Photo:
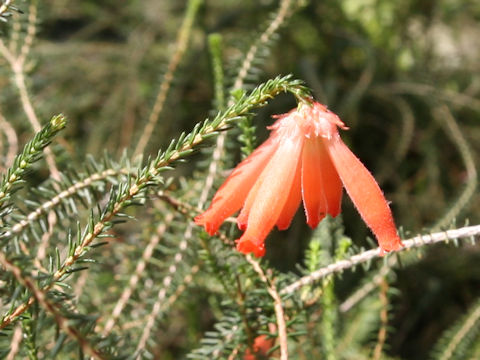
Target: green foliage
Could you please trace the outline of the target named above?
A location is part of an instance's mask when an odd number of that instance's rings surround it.
[[[3,176],[0,188],[0,208],[3,212],[4,204],[10,199],[12,192],[23,182],[23,178],[28,169],[40,158],[43,149],[49,145],[56,134],[66,126],[66,121],[63,115],[59,115],[53,117],[43,129],[35,135],[33,139],[26,144],[22,152],[16,156],[11,167],[6,172]]]
[[[445,331],[433,350],[431,359],[440,359],[444,360],[451,359],[463,359],[474,358],[475,349],[474,344],[478,343],[480,332],[480,305],[477,301],[471,308],[458,322]]]
[[[296,359],[479,359],[480,276],[478,244],[480,215],[477,166],[480,152],[479,54],[477,50],[479,7],[475,1],[445,0],[427,3],[408,0],[400,4],[387,0],[299,1],[129,1],[119,7],[115,1],[1,1],[0,68],[0,321],[0,359],[243,359],[246,352],[255,353],[255,343],[263,335],[273,343],[266,356]],[[389,200],[408,250],[380,257],[366,229],[346,195],[339,218],[326,217],[314,231],[308,230],[300,210],[289,230],[269,235],[265,260],[249,258],[235,251],[236,227],[229,218],[215,236],[209,236],[191,220],[204,209],[235,163],[252,152],[265,136],[273,114],[281,114],[313,98],[328,105],[351,129],[340,135],[376,177]]]
[[[12,12],[16,12],[23,13],[16,5],[13,4],[16,3],[12,0],[4,0],[6,1],[2,1],[2,3],[0,6],[0,20],[4,22],[7,22],[9,17],[12,15]]]

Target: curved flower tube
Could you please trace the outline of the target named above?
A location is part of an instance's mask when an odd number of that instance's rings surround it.
[[[241,209],[237,222],[239,228],[245,231],[237,242],[237,249],[243,253],[252,253],[258,257],[265,255],[264,240],[275,225],[281,230],[288,228],[298,207],[303,202],[308,225],[313,228],[328,214],[335,218],[341,211],[342,186],[344,187],[362,218],[375,235],[383,251],[387,252],[399,249],[402,245],[396,230],[392,214],[384,195],[372,175],[343,142],[337,128],[348,129],[338,117],[321,104],[315,102],[311,105],[303,104],[286,114],[277,116],[277,120],[270,128],[272,132],[268,140],[237,166],[215,195],[209,208],[202,214],[194,218],[196,223],[203,226],[210,235],[214,234],[225,219]]]

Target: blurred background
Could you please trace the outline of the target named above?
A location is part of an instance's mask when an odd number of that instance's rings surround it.
[[[282,25],[257,54],[242,85],[247,90],[280,74],[291,74],[311,88],[317,101],[327,104],[351,129],[341,136],[378,180],[391,206],[404,239],[417,234],[480,223],[480,197],[477,190],[477,167],[480,150],[480,2],[473,0],[352,0],[292,1]],[[167,146],[170,141],[222,108],[215,96],[214,70],[207,40],[212,33],[221,35],[220,57],[224,74],[224,89],[226,98],[247,52],[275,18],[281,2],[270,0],[204,0],[192,20],[191,31],[179,58],[179,34],[186,11],[186,2],[173,0],[115,1],[84,1],[48,0],[39,3],[35,37],[24,66],[26,83],[38,117],[43,124],[54,114],[64,113],[69,120],[68,126],[53,147],[60,169],[81,167],[89,153],[99,159],[105,151],[113,158],[119,159],[125,151],[132,156],[165,81],[165,74],[173,74],[158,120],[143,151],[146,157]],[[391,307],[390,333],[386,353],[397,359],[426,359],[444,331],[464,315],[480,296],[480,247],[470,242],[460,246],[446,245],[432,246],[396,271]],[[296,271],[296,264],[301,263],[311,234],[305,223],[303,214],[300,210],[288,232],[275,232],[268,240],[268,261],[281,272]],[[5,57],[0,57],[0,110],[14,128],[21,145],[34,134],[21,108],[11,69]],[[212,315],[195,318],[194,313],[206,305],[198,302],[188,307],[192,313],[175,315],[189,332],[178,332],[174,338],[165,337],[161,346],[165,358],[181,358],[212,324]],[[257,145],[266,138],[272,115],[287,112],[296,105],[292,95],[281,95],[252,117]],[[356,245],[373,246],[366,239],[370,234],[346,195],[343,206],[343,224],[346,233]],[[16,6],[24,11],[2,25],[2,37],[7,44],[28,36],[29,1],[17,1]],[[183,188],[182,182],[205,169],[205,156],[197,154],[175,170],[172,189]],[[360,270],[342,275],[335,290],[339,299],[345,299],[366,272]],[[232,129],[225,172],[242,158],[240,130]],[[141,232],[141,223],[118,229],[120,239]],[[28,179],[33,184],[42,182],[49,173],[40,167]]]

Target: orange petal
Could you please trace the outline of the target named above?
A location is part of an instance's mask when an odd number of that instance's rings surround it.
[[[254,354],[251,353],[250,349],[247,349],[243,357],[243,360],[255,360],[259,358],[271,358],[267,355],[270,349],[274,346],[275,340],[274,338],[270,338],[266,335],[260,335],[255,338],[253,346]]]
[[[323,143],[323,138],[306,139],[302,157],[302,194],[307,221],[307,224],[314,229],[327,213],[333,217],[337,216],[340,212],[342,192],[342,183]]]
[[[296,172],[290,170],[296,168],[300,157],[303,144],[303,136],[296,134],[280,141],[277,150],[257,181],[259,182],[258,189],[249,212],[246,230],[242,237],[238,240],[237,249],[243,253],[253,252],[257,256],[263,256],[258,254],[264,253],[264,240],[277,222],[284,207],[291,189]],[[252,250],[256,248],[258,251]]]
[[[277,221],[276,225],[279,230],[284,230],[288,228],[299,206],[302,199],[301,192],[301,161],[298,161],[297,168],[295,171],[295,176],[286,202],[278,220]]]
[[[247,227],[249,213],[252,206],[255,200],[259,188],[262,182],[257,180],[252,188],[249,192],[241,211],[238,217],[237,218],[237,225],[240,230],[245,231]]]
[[[322,182],[322,177],[320,165],[320,151],[318,141],[311,139],[307,139],[305,142],[302,157],[302,194],[307,223],[310,227],[315,228],[321,220],[325,217],[327,209],[326,199],[324,189]]]
[[[297,168],[291,189],[276,225],[279,230],[284,230],[288,228],[301,202],[301,162],[298,160]],[[241,211],[239,216],[237,218],[237,222],[239,229],[244,231],[247,226],[248,218],[251,208],[255,201],[260,186],[263,180],[261,181],[257,181],[252,189],[249,193],[244,206]]]
[[[320,165],[322,173],[322,183],[324,187],[325,191],[325,195],[327,203],[327,213],[334,217],[338,216],[341,210],[341,204],[343,188],[342,183],[339,176],[337,171],[332,161],[325,145],[322,138],[319,145],[321,151],[320,154]]]
[[[246,239],[242,237],[238,240],[237,241],[237,250],[242,253],[246,254],[253,253],[255,257],[262,257],[264,256],[266,252],[265,247],[263,242],[259,244],[258,244],[252,240]]]
[[[284,207],[276,224],[278,229],[283,230],[288,228],[301,202],[301,162],[298,161],[292,186],[288,196]],[[237,224],[240,230],[245,230],[247,226],[248,218],[251,208],[254,203],[260,186],[263,180],[256,182],[252,189],[249,193],[240,214],[237,218]]]
[[[195,218],[195,224],[204,226],[206,231],[211,235],[215,234],[223,221],[241,208],[243,205],[248,193],[258,178],[274,152],[277,146],[275,137],[271,137],[236,167],[214,196],[210,206],[206,211]]]
[[[370,173],[360,161],[343,142],[338,134],[329,139],[325,139],[330,156],[345,187],[348,194],[365,222],[375,235],[381,248],[386,252],[399,249],[402,245],[401,241],[397,233],[391,211],[383,194],[376,181]]]

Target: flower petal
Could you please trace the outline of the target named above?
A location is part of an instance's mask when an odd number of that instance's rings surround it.
[[[326,215],[327,207],[325,192],[322,181],[321,166],[319,154],[320,152],[318,141],[311,139],[306,139],[302,156],[302,194],[307,223],[310,227],[315,228],[318,224]]]
[[[277,222],[284,207],[291,189],[295,174],[291,169],[296,167],[300,157],[303,145],[303,136],[298,134],[280,140],[277,150],[257,181],[259,182],[258,189],[254,200],[248,215],[246,231],[238,241],[237,246],[238,250],[244,253],[254,252],[255,256],[262,256],[264,252],[264,240]]]
[[[247,349],[243,357],[243,360],[255,360],[260,358],[263,359],[271,358],[268,355],[269,350],[274,346],[275,342],[275,338],[265,335],[261,335],[256,337],[254,341],[253,348],[254,353],[251,352],[250,349]]]
[[[241,208],[249,192],[271,157],[276,148],[276,139],[272,136],[236,167],[214,196],[210,206],[206,211],[195,218],[195,224],[204,226],[206,231],[211,235],[215,234],[223,221]]]
[[[329,139],[325,139],[330,156],[345,187],[348,194],[365,222],[375,235],[381,248],[386,252],[399,249],[402,245],[401,241],[397,233],[391,211],[385,198],[382,192],[374,178],[361,162],[343,142],[338,134]]]
[[[245,231],[247,227],[249,213],[252,206],[254,202],[262,181],[258,181],[261,179],[258,179],[250,191],[240,212],[240,213],[237,218],[237,225],[240,230]]]
[[[253,253],[255,257],[262,257],[265,255],[266,251],[265,247],[264,242],[258,243],[253,240],[249,239],[247,239],[242,236],[241,238],[237,240],[237,250],[245,254]]]
[[[343,188],[342,182],[334,165],[332,161],[323,140],[318,142],[320,142],[320,165],[322,172],[322,181],[325,191],[325,195],[327,203],[327,213],[334,217],[338,216],[341,211],[341,202],[342,198]]]
[[[279,219],[277,221],[276,225],[279,230],[284,230],[288,228],[295,214],[298,209],[302,199],[301,192],[301,163],[299,160],[297,164],[297,168],[295,171],[295,176],[288,197],[280,215]]]
[[[301,198],[300,173],[301,167],[300,161],[298,161],[296,167],[299,176],[295,178],[284,208],[277,223],[277,227],[281,230],[287,229],[300,204]],[[244,205],[237,219],[237,224],[240,230],[244,231],[247,227],[248,217],[252,206],[255,201],[259,187],[263,180],[261,181],[257,181],[248,195]],[[280,136],[287,138],[294,136],[298,136],[299,132],[299,129],[296,123],[291,121],[285,126],[278,126],[280,120],[277,120],[275,124],[269,127],[269,128],[273,130],[271,136]],[[278,117],[283,118],[292,115],[289,113]]]
[[[306,139],[302,157],[302,194],[305,211],[307,219],[307,224],[314,229],[327,213],[334,217],[340,213],[342,192],[342,183],[323,143],[323,138]]]

